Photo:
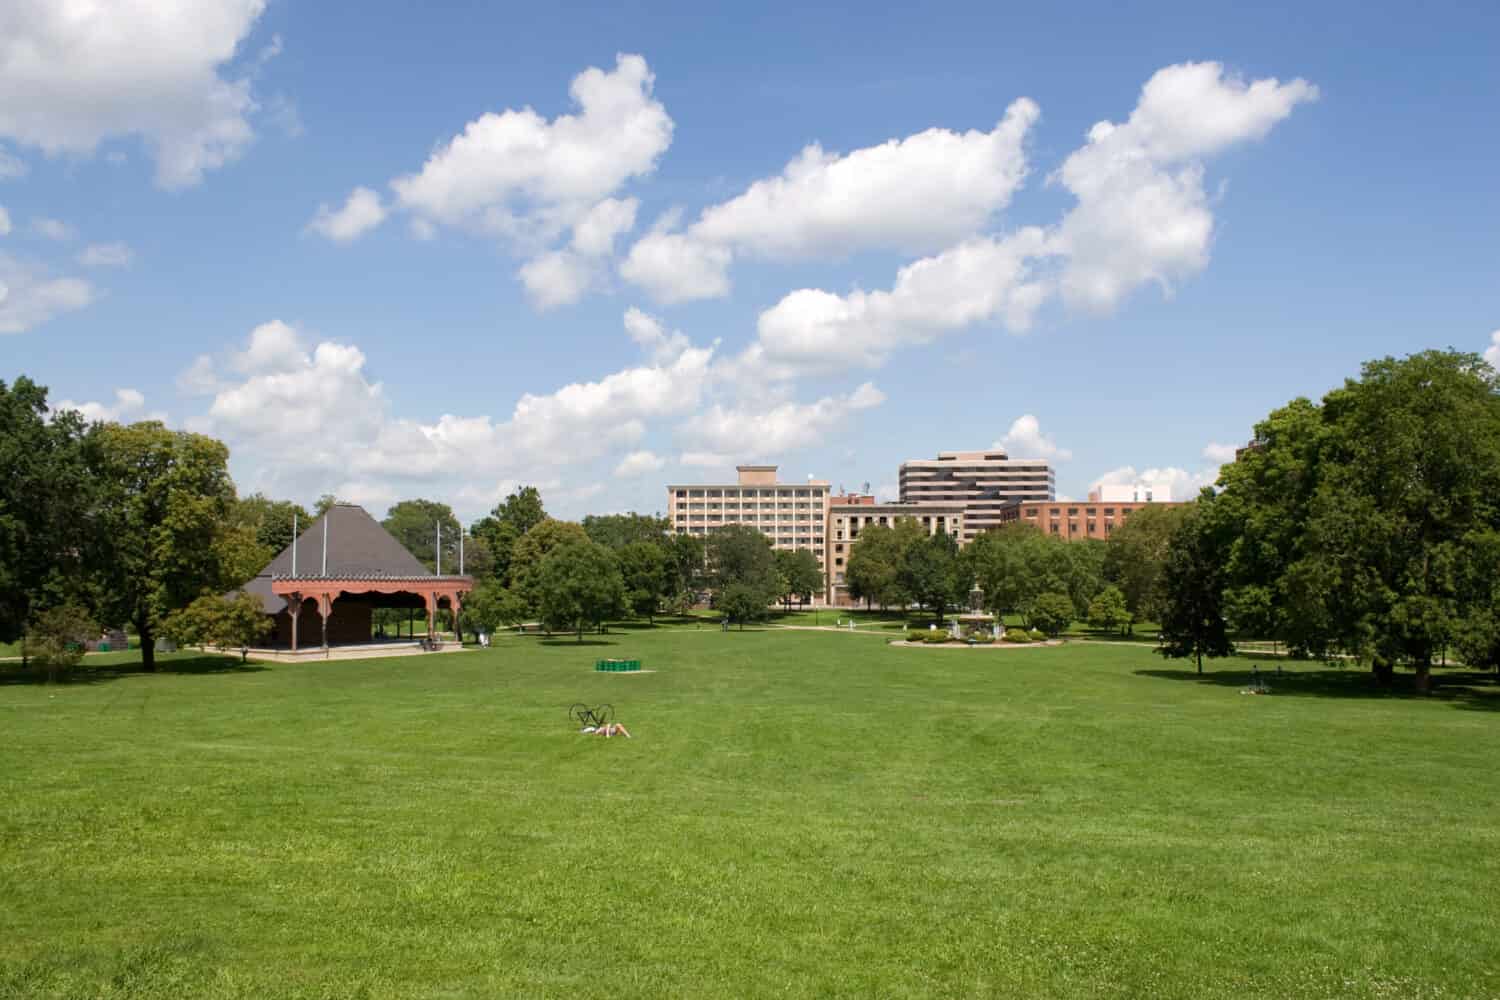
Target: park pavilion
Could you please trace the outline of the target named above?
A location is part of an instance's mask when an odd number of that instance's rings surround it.
[[[265,612],[274,618],[274,629],[266,644],[296,652],[299,647],[364,644],[372,642],[373,612],[378,608],[425,610],[429,636],[433,635],[434,619],[439,608],[448,607],[457,619],[464,596],[474,588],[471,576],[433,574],[360,506],[340,503],[331,507],[241,589],[259,599]]]

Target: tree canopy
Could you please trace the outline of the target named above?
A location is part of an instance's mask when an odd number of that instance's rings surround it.
[[[774,552],[778,586],[782,600],[789,611],[792,600],[801,600],[819,592],[822,587],[823,575],[815,556],[811,551],[805,550],[778,550]]]
[[[381,525],[431,572],[437,570],[438,538],[438,526],[441,525],[442,541],[442,569],[445,574],[457,574],[459,567],[458,553],[460,525],[448,504],[419,498],[401,501],[391,506]]]
[[[533,486],[522,486],[511,493],[487,515],[472,526],[471,535],[484,541],[491,559],[490,574],[507,586],[514,587],[515,583],[512,568],[514,547],[523,536],[547,518],[539,491]]]
[[[576,631],[580,642],[586,627],[599,627],[610,617],[623,613],[625,602],[625,588],[616,558],[608,549],[585,538],[565,540],[549,551],[539,564],[535,576],[539,611],[543,622],[550,628]]]
[[[1477,354],[1428,350],[1402,359],[1386,358],[1364,364],[1360,377],[1326,394],[1319,403],[1296,399],[1258,424],[1252,444],[1220,476],[1221,491],[1200,501],[1206,519],[1201,531],[1181,534],[1183,546],[1205,547],[1180,554],[1185,565],[1211,564],[1215,571],[1203,584],[1221,587],[1213,609],[1241,632],[1284,641],[1295,651],[1315,655],[1347,655],[1369,663],[1378,680],[1386,684],[1398,662],[1414,668],[1419,689],[1427,689],[1432,663],[1453,642],[1481,653],[1492,630],[1496,605],[1491,570],[1500,524],[1500,402],[1494,370]],[[1177,589],[1174,600],[1191,605],[1207,600]]]

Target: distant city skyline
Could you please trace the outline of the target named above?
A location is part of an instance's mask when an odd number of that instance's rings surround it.
[[[393,3],[137,0],[75,9],[44,0],[15,0],[0,21],[0,379],[28,375],[50,388],[52,402],[100,419],[155,419],[224,439],[239,488],[310,504],[325,491],[378,512],[404,497],[440,499],[469,523],[521,484],[537,485],[554,515],[660,510],[666,482],[730,482],[739,463],[779,464],[784,481],[813,478],[895,499],[900,464],[946,451],[995,448],[1052,465],[1058,498],[1083,499],[1095,484],[1159,483],[1183,500],[1211,481],[1268,411],[1296,396],[1320,396],[1376,357],[1450,345],[1500,361],[1500,276],[1494,254],[1500,137],[1473,124],[1494,117],[1500,10],[1471,5],[1381,11],[1351,4],[1274,8],[1159,6],[1148,17],[1110,5],[1019,11],[978,4],[892,11],[796,6],[721,13],[705,9],[420,9]]]

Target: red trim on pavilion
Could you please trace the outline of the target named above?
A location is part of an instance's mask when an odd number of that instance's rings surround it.
[[[313,577],[272,576],[271,592],[283,600],[292,622],[291,651],[297,652],[299,619],[304,600],[315,599],[323,632],[323,645],[327,647],[327,622],[332,613],[333,603],[343,594],[377,593],[386,594],[411,593],[421,598],[426,608],[428,635],[433,636],[435,614],[442,599],[447,598],[456,625],[461,611],[462,597],[474,589],[473,578],[468,576],[373,576]]]

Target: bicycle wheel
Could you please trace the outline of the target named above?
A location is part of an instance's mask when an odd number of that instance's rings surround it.
[[[604,704],[595,708],[594,715],[598,721],[598,725],[602,726],[607,725],[613,721],[614,715],[612,706],[608,704]]]
[[[581,727],[590,724],[590,711],[587,705],[580,703],[574,703],[570,708],[568,713],[569,719]]]

